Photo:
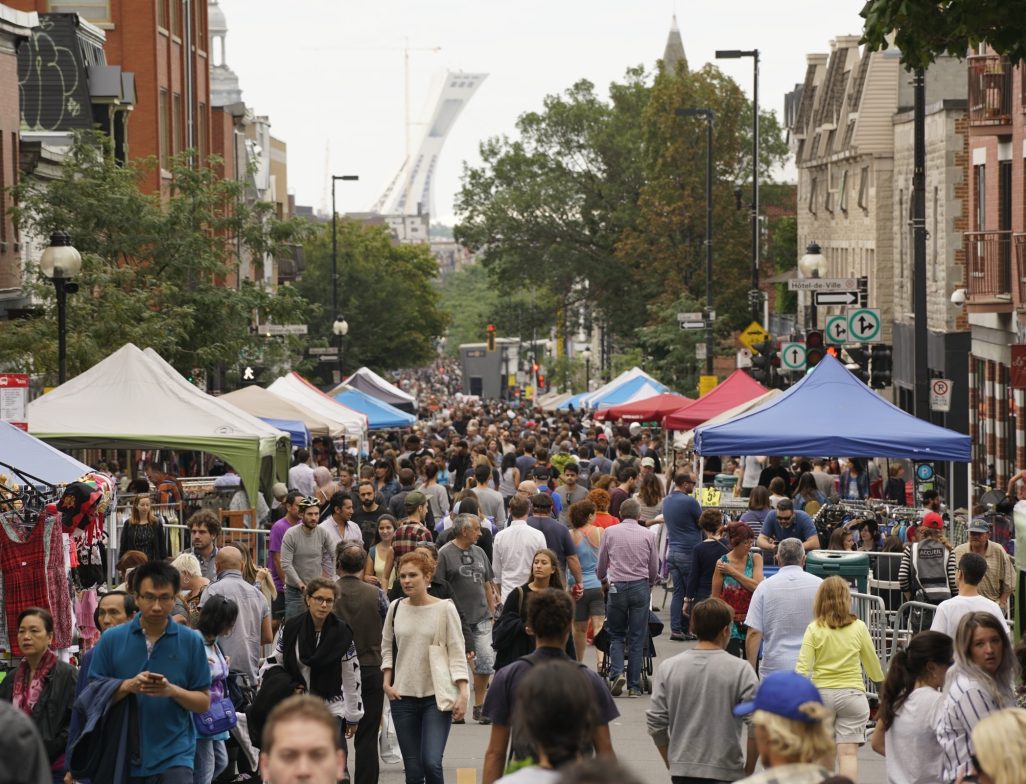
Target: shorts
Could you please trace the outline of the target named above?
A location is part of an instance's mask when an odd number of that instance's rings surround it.
[[[492,634],[493,622],[489,617],[475,624],[470,624],[470,628],[473,639],[471,644],[475,655],[473,663],[474,675],[490,675],[494,672],[495,652],[492,646]]]
[[[821,687],[820,692],[825,706],[834,712],[834,731],[836,743],[846,743],[865,744],[866,726],[870,716],[869,702],[865,691],[853,688],[831,689]]]
[[[285,612],[285,603],[284,590],[282,589],[278,591],[271,605],[271,615],[272,619],[280,620],[284,618]]]
[[[595,588],[585,589],[582,595],[575,603],[574,618],[575,622],[586,622],[592,617],[605,617],[605,600],[604,593],[601,587]]]

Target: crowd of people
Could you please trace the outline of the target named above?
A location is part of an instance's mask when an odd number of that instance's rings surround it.
[[[482,782],[632,781],[615,762],[610,726],[620,715],[617,701],[652,694],[646,724],[673,783],[855,781],[871,710],[865,683],[877,682],[881,699],[871,747],[885,756],[891,782],[1024,781],[999,751],[1022,725],[1022,646],[1013,647],[1004,618],[1015,571],[983,521],[973,521],[968,542],[956,548],[946,541],[936,493],[922,499],[929,510],[903,541],[882,537],[874,519],[837,527],[825,541],[811,519],[829,499],[880,496],[904,505],[907,491],[900,469],[881,477],[873,462],[723,456],[706,459],[704,480],[732,473],[749,506],[736,522],[698,501],[692,464],[662,453],[648,430],[473,401],[453,402],[450,378],[407,377],[429,400],[416,428],[375,438],[361,461],[346,450],[297,450],[287,482],[272,487],[265,563],[256,563],[259,549],[224,543],[218,515],[202,509],[188,520],[190,546],[174,558],[149,494],[136,494],[117,563],[123,582],[99,601],[95,621],[102,635],[74,669],[51,652],[52,618],[34,607],[17,620],[23,663],[0,686],[0,695],[31,718],[39,732],[51,780],[210,784],[246,775],[271,781],[379,781],[381,748],[393,736],[408,784],[442,784],[446,744],[454,723],[489,725]],[[851,588],[843,577],[818,578],[804,569],[808,552],[822,548],[902,552],[896,577],[905,598],[935,605],[932,630],[915,634],[884,671],[867,624],[851,613]],[[689,643],[648,672],[653,628],[653,589],[662,584],[670,591],[670,642]]]

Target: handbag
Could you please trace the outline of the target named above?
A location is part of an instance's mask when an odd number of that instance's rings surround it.
[[[388,704],[386,699],[382,723],[378,738],[378,750],[381,761],[386,764],[399,764],[402,760],[394,723]]]
[[[192,714],[194,724],[198,733],[202,737],[212,737],[218,735],[235,727],[238,721],[235,709],[230,698],[222,697],[212,701],[209,709],[205,712]]]
[[[436,704],[439,710],[443,712],[452,712],[459,695],[459,691],[453,679],[449,665],[449,658],[447,646],[447,621],[448,615],[443,606],[437,623],[433,642],[429,647],[429,663]]]

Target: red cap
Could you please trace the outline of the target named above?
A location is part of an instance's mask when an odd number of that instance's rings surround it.
[[[944,522],[942,516],[936,512],[929,512],[924,515],[921,525],[926,528],[937,530],[943,530],[944,526]]]

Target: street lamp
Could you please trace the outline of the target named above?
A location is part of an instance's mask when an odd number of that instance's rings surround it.
[[[752,292],[759,292],[760,235],[759,206],[759,155],[760,151],[759,134],[759,108],[758,97],[759,75],[759,50],[716,50],[715,55],[716,59],[739,59],[749,57],[753,58],[753,140],[752,165],[753,189],[751,214],[752,218]],[[752,293],[751,300],[753,320],[758,321],[760,316],[759,309],[760,298]]]
[[[336,316],[332,325],[332,333],[336,336],[338,345],[337,350],[337,369],[339,376],[339,384],[342,380],[343,362],[343,338],[348,334],[349,328],[349,324],[341,314]]]
[[[39,261],[40,272],[52,281],[56,292],[58,319],[58,384],[63,384],[66,380],[66,296],[78,291],[78,284],[71,281],[81,271],[81,254],[72,246],[70,235],[63,231],[52,232],[49,247],[44,250]]]
[[[586,381],[585,392],[590,391],[590,372],[591,350],[590,346],[586,346],[581,352],[585,362],[585,367]]]
[[[711,108],[680,108],[675,111],[677,116],[688,117],[705,117],[707,129],[706,172],[705,192],[706,202],[706,268],[705,272],[706,296],[705,330],[706,344],[706,375],[713,376],[713,358],[714,352],[712,319],[713,321],[712,252],[713,208],[712,197],[713,163],[713,124],[714,114]]]
[[[822,254],[820,246],[815,241],[811,241],[807,246],[805,255],[798,260],[798,270],[803,278],[819,278],[825,276],[827,272],[827,262]],[[818,328],[817,308],[815,302],[815,292],[811,292],[812,299],[811,312],[811,327],[814,329]]]
[[[331,174],[331,313],[339,313],[339,212],[334,206],[334,185],[341,180],[348,183],[353,183],[360,179],[358,174]],[[339,324],[340,317],[336,316],[330,329],[339,337],[339,381],[342,382],[342,337],[347,332],[338,332],[336,328]],[[346,331],[349,331],[349,325],[346,324]],[[344,318],[342,323],[346,323]]]

